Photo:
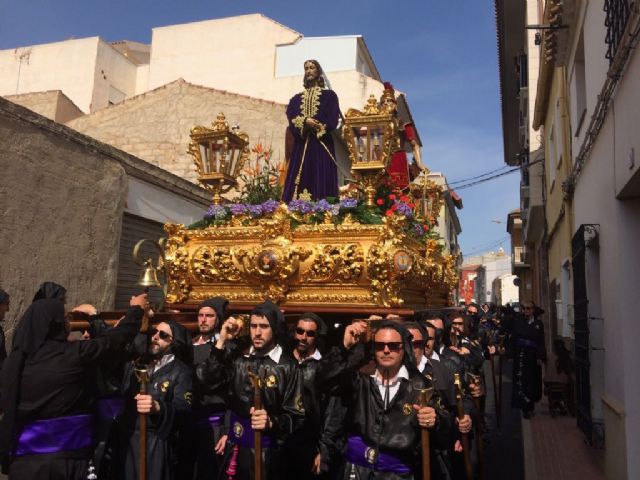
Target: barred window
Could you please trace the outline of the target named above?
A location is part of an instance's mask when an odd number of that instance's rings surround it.
[[[605,57],[612,63],[614,57],[625,30],[626,25],[630,14],[629,0],[605,0],[604,10],[606,13],[605,26],[607,30],[605,42],[608,46]]]

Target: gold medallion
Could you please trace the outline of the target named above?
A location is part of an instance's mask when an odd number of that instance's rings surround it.
[[[233,426],[233,432],[236,438],[238,438],[238,439],[242,437],[244,432],[244,429],[241,423],[237,422],[235,422]]]
[[[166,380],[160,385],[160,389],[162,393],[166,393],[167,392],[170,385],[170,381]]]
[[[409,416],[412,412],[413,410],[412,406],[408,403],[404,403],[406,404],[403,404],[403,413],[405,416]]]
[[[193,395],[191,392],[187,392],[184,394],[184,398],[186,402],[190,405],[192,404]]]
[[[274,375],[269,375],[266,380],[266,385],[268,388],[272,388],[276,386],[276,376]]]

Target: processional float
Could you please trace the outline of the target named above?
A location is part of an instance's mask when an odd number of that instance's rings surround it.
[[[400,148],[397,119],[393,113],[378,107],[378,103],[372,95],[363,111],[352,109],[346,113],[342,135],[348,147],[356,188],[350,189],[347,198],[311,202],[302,197],[289,205],[271,200],[259,205],[224,203],[222,195],[238,185],[238,178],[250,155],[248,135],[230,127],[221,112],[211,127],[197,126],[192,129],[189,150],[197,169],[199,182],[213,193],[213,209],[219,220],[203,228],[189,228],[179,224],[165,224],[166,240],[163,244],[162,261],[159,267],[166,282],[166,304],[175,310],[193,310],[203,299],[224,295],[234,307],[251,306],[270,298],[286,310],[346,311],[367,313],[374,309],[406,309],[413,310],[450,305],[452,291],[457,283],[456,256],[443,253],[438,240],[429,232],[442,204],[442,190],[422,174],[398,200],[392,193],[383,202],[392,203],[385,213],[375,214],[377,193],[384,182],[391,153]]]

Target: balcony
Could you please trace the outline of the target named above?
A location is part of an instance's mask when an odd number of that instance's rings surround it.
[[[527,250],[525,246],[516,246],[513,248],[512,261],[513,268],[524,268],[529,267],[529,264]]]
[[[605,56],[609,61],[610,65],[613,60],[625,30],[630,14],[629,0],[605,0],[604,10],[606,13],[605,26],[607,30],[605,41],[607,45],[607,52]]]

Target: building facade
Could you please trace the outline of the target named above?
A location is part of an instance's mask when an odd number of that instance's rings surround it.
[[[539,58],[532,126],[542,143],[543,189],[545,243],[548,251],[546,279],[551,317],[550,338],[568,339],[576,360],[576,380],[577,425],[592,446],[604,448],[606,478],[631,479],[640,477],[640,408],[637,399],[640,394],[640,378],[630,367],[636,356],[635,339],[640,331],[631,299],[637,298],[640,291],[640,255],[634,241],[640,232],[640,169],[636,157],[640,135],[639,85],[640,79],[640,56],[636,48],[640,32],[640,10],[637,2],[622,0],[587,2],[575,0],[550,0],[539,4],[540,20],[518,35],[535,34]],[[526,222],[524,210],[509,215],[510,232],[514,236]],[[505,144],[512,141],[514,130],[507,127],[508,111],[502,103]],[[498,21],[498,33],[504,51],[508,51],[506,29]],[[525,9],[530,2],[512,2],[511,7]],[[501,60],[501,78],[509,75]],[[508,3],[497,0],[497,12]],[[516,59],[512,51],[506,62]]]

